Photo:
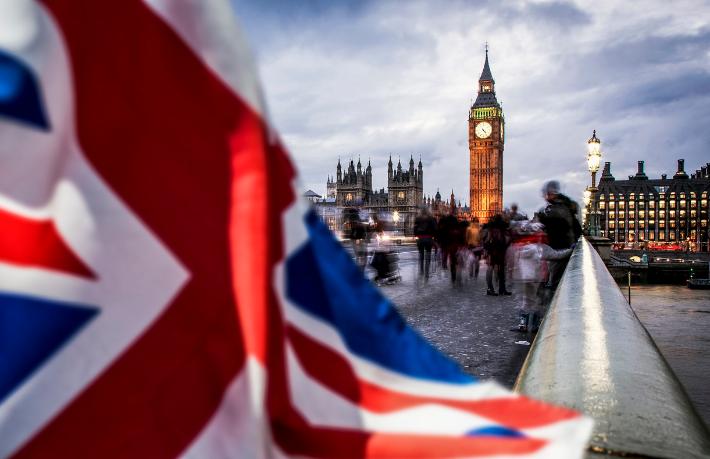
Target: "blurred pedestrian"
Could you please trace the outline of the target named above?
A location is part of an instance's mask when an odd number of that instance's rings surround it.
[[[478,278],[480,263],[480,257],[482,252],[481,239],[481,232],[479,220],[477,217],[473,217],[466,231],[466,244],[472,256],[472,261],[470,267],[469,277],[473,277]]]
[[[546,183],[542,190],[543,196],[548,204],[539,214],[539,220],[544,226],[549,246],[555,250],[559,250],[571,248],[582,234],[581,226],[576,216],[579,207],[576,202],[560,192],[560,183],[553,180]],[[549,261],[549,278],[547,284],[553,290],[557,288],[568,262],[568,258]]]
[[[415,220],[414,227],[414,233],[417,239],[417,246],[419,253],[419,276],[423,275],[428,279],[430,273],[431,255],[432,249],[434,242],[434,238],[437,232],[437,226],[434,218],[426,207],[422,207],[418,215]]]
[[[448,265],[450,270],[452,283],[456,282],[458,259],[458,251],[463,246],[465,234],[456,216],[451,211],[440,219],[438,231],[442,252],[442,269]]]
[[[503,295],[512,295],[506,288],[505,281],[506,274],[505,269],[505,260],[507,247],[509,243],[508,226],[502,215],[496,214],[487,225],[486,237],[483,243],[486,254],[487,264],[488,264],[486,276],[487,286],[487,294],[492,296]],[[498,281],[498,293],[496,293],[493,283],[494,271]]]

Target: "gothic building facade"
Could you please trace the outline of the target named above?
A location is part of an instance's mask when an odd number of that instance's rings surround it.
[[[415,169],[414,157],[410,157],[409,167],[405,170],[399,160],[395,169],[391,157],[388,163],[387,189],[373,190],[372,179],[372,168],[369,160],[367,166],[364,170],[359,159],[356,165],[352,159],[344,172],[339,159],[336,169],[336,175],[334,180],[329,177],[326,184],[328,197],[334,197],[335,208],[356,207],[361,208],[370,213],[387,213],[393,216],[397,228],[409,234],[412,230],[415,218],[419,208],[424,204],[423,189],[423,167],[421,159]]]
[[[479,81],[477,98],[470,108],[468,121],[469,131],[470,175],[470,205],[472,217],[478,217],[482,223],[488,221],[493,215],[503,212],[503,160],[504,138],[504,120],[503,111],[496,98],[495,83],[490,70],[487,47],[484,66]]]

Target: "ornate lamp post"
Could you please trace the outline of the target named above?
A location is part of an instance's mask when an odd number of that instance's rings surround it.
[[[591,203],[589,215],[589,223],[588,227],[590,236],[599,236],[599,227],[597,207],[597,198],[596,193],[598,189],[596,186],[596,174],[599,169],[602,155],[600,149],[601,141],[596,136],[596,132],[594,129],[593,136],[587,141],[587,161],[588,169],[591,174],[592,181],[591,185],[588,189]]]

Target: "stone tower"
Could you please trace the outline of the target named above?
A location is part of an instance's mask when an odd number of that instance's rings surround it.
[[[503,211],[503,160],[504,138],[504,119],[502,109],[496,98],[494,82],[489,64],[487,47],[483,70],[479,80],[478,95],[469,112],[470,189],[470,197],[471,215],[479,218],[482,223],[487,221],[494,215]]]

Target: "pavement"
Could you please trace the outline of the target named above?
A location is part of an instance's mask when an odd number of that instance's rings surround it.
[[[452,285],[449,272],[437,268],[427,281],[418,275],[418,254],[413,246],[396,247],[400,253],[400,269],[402,280],[392,285],[380,286],[381,291],[392,300],[407,322],[444,353],[459,363],[467,373],[482,379],[494,379],[507,387],[512,387],[529,349],[526,345],[516,344],[516,340],[532,342],[532,335],[509,330],[517,324],[518,314],[515,307],[518,296],[487,296],[485,279],[486,265],[482,262],[478,279],[470,278],[467,272],[456,285]],[[370,278],[375,274],[369,269]]]

